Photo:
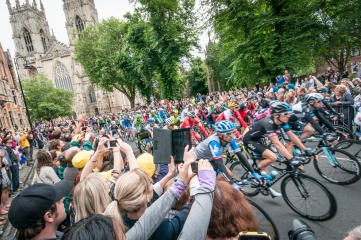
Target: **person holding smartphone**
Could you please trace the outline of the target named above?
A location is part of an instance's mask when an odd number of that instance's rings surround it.
[[[239,185],[235,183],[233,179],[228,172],[223,162],[221,153],[230,146],[233,150],[239,159],[247,168],[258,181],[262,181],[262,177],[257,173],[254,170],[248,161],[248,160],[242,153],[240,148],[237,144],[234,135],[235,126],[232,122],[225,120],[216,123],[214,127],[215,133],[210,136],[198,145],[195,150],[198,159],[208,159],[213,167],[215,171],[221,171],[228,182],[239,191],[240,189]]]

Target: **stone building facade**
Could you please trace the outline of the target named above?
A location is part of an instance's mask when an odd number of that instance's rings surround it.
[[[351,52],[351,56],[346,65],[346,66],[349,76],[352,74],[356,73],[355,68],[355,67],[357,64],[361,64],[361,53],[360,49],[353,49]],[[325,63],[317,65],[316,68],[316,73],[321,75],[326,73],[328,67],[332,67],[334,70],[335,68],[336,67],[331,64],[325,62]],[[335,65],[337,65],[336,62]]]
[[[6,0],[10,17],[10,23],[12,27],[13,35],[13,39],[16,51],[15,56],[20,66],[19,71],[20,79],[28,79],[40,72],[44,73],[48,78],[52,80],[55,87],[66,89],[73,92],[74,96],[74,103],[73,110],[75,114],[82,114],[87,116],[91,116],[103,113],[110,112],[116,113],[124,107],[130,107],[130,104],[125,95],[116,90],[113,92],[107,92],[99,88],[92,86],[81,65],[74,60],[74,44],[78,37],[77,32],[84,30],[85,27],[98,24],[98,14],[95,5],[94,0],[63,0],[63,9],[66,19],[65,25],[69,40],[69,45],[63,43],[57,40],[54,34],[50,29],[47,19],[45,10],[41,1],[38,6],[37,0],[33,0],[31,4],[28,0],[21,4],[18,0],[15,1],[15,7],[10,2],[10,0]],[[30,65],[32,69],[26,71],[23,67],[26,64]]]
[[[0,128],[6,128],[11,129],[13,128],[22,129],[25,127],[29,126],[27,119],[26,112],[23,100],[17,79],[15,74],[14,67],[11,56],[8,49],[5,53],[0,42]]]

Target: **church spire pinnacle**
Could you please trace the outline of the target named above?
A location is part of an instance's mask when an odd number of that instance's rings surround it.
[[[19,0],[16,0],[16,8],[19,9],[20,9],[20,4]]]
[[[37,5],[36,0],[33,0],[33,7],[37,9]]]
[[[44,6],[43,5],[42,0],[40,0],[40,8],[42,12],[45,12]]]
[[[11,11],[11,4],[9,0],[6,0],[6,1],[7,6],[10,14]]]

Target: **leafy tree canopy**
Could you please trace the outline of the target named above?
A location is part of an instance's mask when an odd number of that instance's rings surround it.
[[[24,91],[25,96],[29,110],[30,116],[32,120],[38,120],[42,119],[49,120],[52,118],[71,116],[73,113],[72,109],[73,101],[73,93],[65,89],[55,88],[51,80],[50,80],[43,74],[41,73],[36,76],[28,80],[24,81],[23,85]]]

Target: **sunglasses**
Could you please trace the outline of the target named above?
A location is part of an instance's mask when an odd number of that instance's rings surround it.
[[[293,112],[285,112],[280,114],[282,116],[289,116],[293,115]]]
[[[227,132],[222,134],[225,136],[231,136],[235,133],[231,132]]]
[[[189,117],[193,119],[196,117]]]

